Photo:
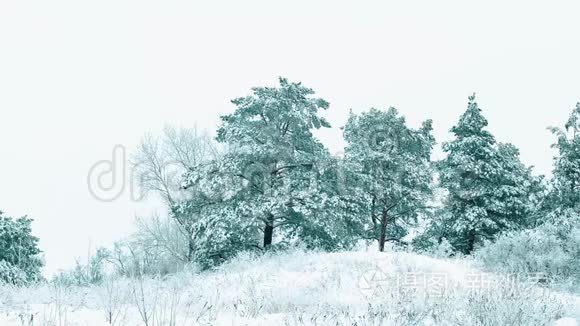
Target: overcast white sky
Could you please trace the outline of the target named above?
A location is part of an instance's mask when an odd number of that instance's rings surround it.
[[[467,96],[475,91],[496,139],[516,144],[526,164],[535,165],[538,173],[550,172],[553,137],[545,130],[548,125],[562,125],[580,96],[580,6],[577,1],[553,1],[534,4],[529,1],[487,1],[473,4],[469,1],[286,1],[204,1],[20,1],[0,0],[0,209],[13,216],[28,214],[35,219],[34,231],[46,256],[46,273],[72,265],[76,256],[85,256],[89,246],[108,245],[131,232],[135,215],[151,211],[150,205],[132,202],[127,193],[112,203],[99,202],[90,196],[86,183],[88,170],[96,162],[110,158],[115,143],[131,149],[146,131],[158,131],[166,124],[214,129],[220,115],[234,109],[228,100],[248,93],[251,86],[274,85],[279,75],[306,84],[331,103],[327,116],[336,128],[319,135],[334,152],[343,148],[339,129],[351,108],[357,113],[370,107],[385,108],[395,105],[413,125],[432,117],[438,142],[449,139],[448,131],[466,107]]]

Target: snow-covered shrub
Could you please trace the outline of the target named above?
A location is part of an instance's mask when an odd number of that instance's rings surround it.
[[[567,307],[558,297],[537,287],[518,284],[508,281],[498,281],[492,288],[480,290],[466,289],[451,296],[452,300],[448,301],[445,307],[441,325],[477,325],[484,326],[507,325],[551,325],[553,321],[561,317]]]
[[[507,273],[533,274],[540,273],[545,274],[549,281],[564,281],[568,280],[580,282],[580,226],[565,228],[548,223],[533,229],[507,233],[498,238],[494,243],[488,243],[474,254],[476,258],[482,263],[484,268]]]
[[[110,254],[109,261],[113,266],[113,273],[119,276],[136,277],[143,275],[148,275],[152,276],[159,275],[167,275],[182,270],[186,263],[170,255],[170,250],[155,246],[139,240],[132,239],[127,241],[117,242]]]
[[[75,266],[71,270],[61,271],[53,277],[53,281],[59,284],[69,286],[85,286],[99,284],[109,276],[112,272],[110,261],[110,254],[108,250],[101,247],[96,250],[95,254],[88,257],[87,262],[83,262],[77,259]]]
[[[452,244],[445,238],[443,238],[441,242],[433,248],[431,253],[434,257],[441,258],[445,258],[449,257],[453,254],[454,250]]]
[[[256,250],[256,248],[248,245],[251,236],[237,224],[233,224],[224,218],[212,221],[209,225],[201,221],[192,222],[190,226],[195,229],[185,232],[174,217],[154,217],[137,219],[137,231],[124,241],[117,242],[111,253],[111,260],[113,261],[119,275],[132,277],[140,274],[152,276],[166,275],[185,270],[210,269],[230,259],[240,252],[250,250]],[[190,240],[188,232],[193,232]]]
[[[448,258],[454,255],[459,254],[454,251],[453,245],[445,238],[442,238],[440,242],[429,240],[423,238],[412,242],[413,250],[432,257],[439,258]]]

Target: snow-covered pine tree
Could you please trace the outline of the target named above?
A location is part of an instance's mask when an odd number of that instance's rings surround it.
[[[390,108],[386,111],[373,109],[359,115],[351,114],[344,128],[344,137],[347,143],[345,159],[350,171],[358,177],[349,180],[348,188],[350,192],[355,192],[366,204],[366,238],[377,240],[380,252],[384,250],[386,241],[400,241],[407,233],[408,228],[416,223],[419,212],[424,211],[431,194],[432,172],[430,160],[431,151],[435,141],[431,134],[432,123],[429,119],[417,130],[407,127],[404,117],[399,115],[396,109]]]
[[[222,122],[217,132],[217,140],[227,145],[229,149],[228,153],[224,156],[226,173],[237,178],[241,187],[237,187],[228,202],[239,219],[240,225],[254,225],[260,228],[263,240],[262,245],[265,249],[272,245],[277,230],[279,238],[299,234],[298,229],[308,230],[316,216],[319,206],[315,197],[320,194],[316,186],[312,186],[313,177],[317,172],[317,163],[328,159],[329,153],[319,141],[313,136],[312,131],[323,127],[329,128],[330,124],[320,115],[320,111],[328,109],[329,103],[322,99],[312,97],[314,91],[297,83],[293,83],[284,78],[279,78],[279,87],[253,87],[253,95],[231,100],[238,108],[231,114],[222,116]]]
[[[41,269],[43,265],[40,255],[41,251],[38,247],[38,238],[32,235],[31,224],[33,220],[25,216],[16,219],[6,216],[0,210],[0,283],[7,283],[19,285],[39,280],[41,277]]]
[[[195,256],[194,260],[204,267],[210,267],[219,264],[241,252],[255,249],[260,238],[259,221],[248,216],[247,204],[244,197],[244,187],[237,173],[239,161],[234,160],[231,153],[221,155],[217,155],[211,159],[191,167],[185,174],[183,185],[187,192],[187,198],[182,199],[173,206],[171,213],[174,218],[179,219],[191,217],[192,223],[188,223],[189,231],[192,236],[190,244],[195,247]]]
[[[448,193],[444,202],[443,219],[444,227],[439,226],[440,229],[452,230],[450,234],[444,234],[456,249],[465,253],[472,253],[477,243],[485,239],[493,239],[496,234],[505,230],[515,229],[527,225],[537,204],[537,196],[541,184],[539,178],[532,176],[531,171],[520,162],[518,149],[510,144],[498,144],[492,134],[485,130],[488,123],[477,104],[474,95],[469,97],[468,108],[461,116],[458,124],[451,129],[455,139],[442,145],[447,157],[438,163],[440,184]]]
[[[356,245],[361,238],[365,208],[364,204],[360,199],[360,193],[349,191],[348,187],[353,178],[342,156],[328,156],[316,162],[313,170],[309,173],[310,177],[308,190],[303,192],[302,204],[297,207],[301,212],[300,223],[288,234],[288,238],[298,242],[308,248],[314,248],[326,250],[347,250]]]
[[[557,142],[551,146],[558,150],[558,156],[554,158],[554,167],[550,184],[550,192],[547,197],[546,203],[544,208],[549,216],[548,220],[552,220],[559,223],[567,223],[574,219],[578,220],[578,216],[580,216],[580,101],[574,109],[565,125],[564,129],[553,127],[548,129],[557,136]]]

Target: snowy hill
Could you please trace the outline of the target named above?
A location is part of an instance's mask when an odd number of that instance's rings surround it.
[[[250,325],[538,325],[578,325],[580,302],[577,297],[551,292],[526,279],[514,279],[480,272],[465,261],[436,259],[411,253],[397,252],[378,253],[374,252],[310,253],[296,252],[260,257],[242,256],[212,272],[197,274],[183,273],[162,279],[110,280],[97,287],[83,288],[46,285],[22,289],[0,287],[0,325]]]

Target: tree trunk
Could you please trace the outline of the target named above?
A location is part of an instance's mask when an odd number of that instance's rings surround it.
[[[193,240],[193,235],[190,235],[188,241],[188,247],[187,262],[189,263],[193,262],[195,247],[194,238]]]
[[[380,236],[378,242],[379,240],[379,250],[380,252],[384,252],[385,245],[386,239],[387,219],[387,211],[383,210],[381,217],[380,226]]]
[[[469,231],[467,241],[466,254],[471,254],[474,249],[476,237],[475,229],[474,231],[473,229]]]
[[[272,243],[274,227],[273,225],[274,223],[274,217],[271,215],[269,215],[267,220],[265,224],[264,231],[263,248],[266,249],[270,247]]]

